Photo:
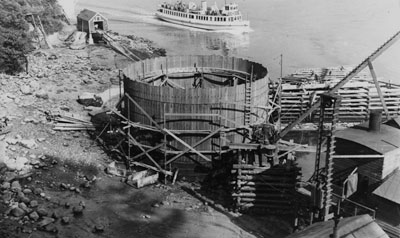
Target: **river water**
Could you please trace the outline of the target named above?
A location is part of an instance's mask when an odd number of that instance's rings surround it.
[[[247,58],[261,63],[268,68],[272,77],[278,77],[280,73],[279,57],[283,54],[283,70],[285,75],[298,68],[349,65],[357,65],[392,35],[400,29],[400,0],[244,0],[236,0],[243,15],[251,21],[251,30],[247,32],[210,32],[179,27],[158,20],[153,16],[160,0],[79,0],[75,9],[76,13],[85,8],[100,12],[108,18],[110,23],[110,29],[125,34],[133,34],[151,39],[159,46],[165,48],[170,55],[189,54],[214,54]],[[400,83],[400,42],[393,46],[374,62],[378,75],[388,81]],[[216,0],[217,5],[222,7],[224,0]],[[192,0],[198,5],[201,0]],[[215,1],[208,1],[209,6]]]

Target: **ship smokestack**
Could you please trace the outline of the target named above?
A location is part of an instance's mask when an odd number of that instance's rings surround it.
[[[381,123],[382,119],[382,112],[379,110],[375,110],[370,112],[369,125],[369,131],[372,132],[380,132]]]
[[[203,0],[202,2],[201,0],[201,10],[203,11],[207,11],[207,2]]]

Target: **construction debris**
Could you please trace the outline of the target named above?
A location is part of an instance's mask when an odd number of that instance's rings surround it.
[[[87,119],[77,115],[75,115],[71,113],[52,113],[47,112],[48,118],[53,120],[57,122],[53,130],[62,131],[70,131],[89,130],[95,130],[95,125]]]
[[[127,184],[139,188],[156,183],[157,182],[159,177],[159,173],[156,173],[151,170],[146,170],[138,172],[137,172],[129,176],[128,175]]]

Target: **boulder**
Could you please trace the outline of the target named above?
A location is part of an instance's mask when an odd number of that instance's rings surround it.
[[[35,188],[33,191],[34,194],[37,195],[41,195],[39,194],[43,193],[43,189],[39,188]]]
[[[54,210],[51,215],[52,218],[57,219],[61,217],[61,213],[57,210]]]
[[[100,224],[96,224],[94,228],[94,232],[98,233],[103,232],[104,232],[105,227],[103,226],[105,225]]]
[[[24,210],[18,207],[14,207],[11,211],[10,214],[15,217],[20,217],[24,216],[25,212]]]
[[[32,200],[31,202],[30,200],[29,206],[33,208],[38,206],[38,202],[36,200]]]
[[[79,103],[87,107],[88,106],[98,107],[102,106],[103,102],[101,98],[92,93],[91,93],[86,92],[79,96],[78,97],[78,103]]]
[[[12,199],[13,195],[14,194],[10,191],[5,191],[1,197],[3,201],[7,203]]]
[[[45,231],[50,232],[57,233],[58,231],[58,230],[57,226],[53,223],[50,224],[45,226],[44,229]]]
[[[0,141],[0,168],[5,166],[4,160],[6,160],[6,142]]]
[[[30,203],[30,199],[27,197],[25,196],[21,198],[20,201],[26,203],[24,204],[29,204]]]
[[[11,190],[14,192],[19,192],[23,189],[22,188],[19,182],[19,181],[16,180],[12,182],[11,185]]]
[[[21,140],[20,139],[19,144],[22,146],[29,149],[33,149],[38,147],[38,146],[35,141],[34,139],[24,139],[26,140]]]
[[[32,192],[32,190],[27,188],[25,188],[25,190],[24,188],[22,192],[25,194],[31,194]]]
[[[3,182],[1,186],[1,189],[6,190],[11,188],[11,184],[8,182]]]
[[[38,124],[40,121],[32,117],[26,117],[24,120],[24,122],[29,123]]]
[[[39,214],[38,216],[37,212],[33,211],[35,212],[33,212],[29,214],[29,218],[30,218],[35,221],[37,221],[39,218]]]
[[[43,217],[48,215],[49,214],[47,210],[48,209],[46,209],[42,207],[38,208],[36,212],[37,212],[39,216]]]
[[[29,84],[30,88],[33,90],[39,90],[40,86],[40,85],[36,80],[32,80]]]
[[[28,208],[26,204],[22,202],[21,201],[18,205],[18,207],[22,209],[23,210],[28,213],[32,211],[30,208]]]
[[[54,222],[55,220],[55,219],[48,217],[43,217],[43,219],[39,222],[36,224],[40,227],[43,227],[48,225]]]
[[[5,142],[10,145],[16,145],[17,144],[19,140],[18,139],[10,138],[9,137],[5,139]]]
[[[62,224],[69,224],[71,222],[71,218],[67,216],[64,217],[63,216],[61,220]]]
[[[72,207],[74,208],[72,210],[74,215],[81,215],[83,213],[84,207],[79,205],[79,206]]]
[[[8,169],[12,171],[19,171],[23,170],[25,166],[28,162],[28,159],[24,157],[18,157],[14,159],[10,158],[6,158],[4,162]]]
[[[38,99],[39,98],[46,100],[49,99],[48,93],[47,92],[43,90],[40,90],[36,92],[35,95]]]
[[[28,85],[23,85],[20,87],[20,91],[25,95],[29,95],[32,94],[32,90],[30,86]]]

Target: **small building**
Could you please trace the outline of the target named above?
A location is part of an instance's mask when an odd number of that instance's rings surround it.
[[[285,238],[331,238],[329,237],[338,238],[390,238],[375,221],[368,215],[360,215],[341,219],[337,225],[336,232],[336,236],[333,235],[335,228],[335,222],[332,220],[321,222],[315,223],[301,231],[290,235]]]
[[[87,9],[85,9],[79,13],[77,17],[77,27],[78,31],[86,32],[89,35],[94,33],[98,30],[108,31],[108,19],[101,14]]]
[[[370,118],[369,122],[339,131],[335,134],[336,138],[336,145],[334,159],[334,183],[340,185],[347,177],[351,172],[356,170],[358,174],[358,190],[371,191],[398,168],[400,167],[400,122],[399,118],[390,120],[384,123],[381,122],[381,112],[372,112]]]
[[[377,188],[374,191],[376,205],[378,209],[378,213],[377,214],[380,219],[393,226],[400,227],[400,170],[397,170],[392,174]]]

